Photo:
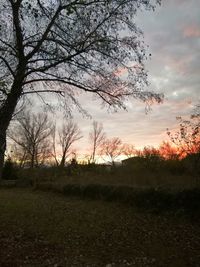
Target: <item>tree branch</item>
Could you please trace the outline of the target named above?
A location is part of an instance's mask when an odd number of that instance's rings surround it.
[[[0,58],[5,64],[10,72],[15,79],[15,75],[13,71],[8,62],[4,57],[0,56]]]

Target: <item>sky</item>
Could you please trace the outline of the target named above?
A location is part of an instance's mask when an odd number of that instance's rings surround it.
[[[85,118],[74,109],[73,116],[80,128],[84,137],[75,145],[78,154],[86,154],[89,152],[90,144],[88,135],[91,130],[93,120],[97,121],[103,124],[104,130],[109,138],[118,137],[125,143],[133,144],[137,148],[141,148],[148,145],[157,147],[163,140],[168,140],[166,129],[175,129],[177,126],[176,116],[185,116],[190,115],[195,105],[200,99],[200,0],[163,0],[161,6],[158,6],[155,12],[144,11],[139,13],[136,19],[137,24],[143,30],[145,43],[149,45],[149,51],[152,55],[150,59],[146,62],[146,67],[149,75],[150,89],[156,92],[164,93],[165,98],[162,104],[157,104],[152,106],[152,110],[146,114],[145,111],[145,104],[135,100],[131,100],[128,104],[128,111],[121,110],[116,113],[110,113],[105,109],[101,108],[100,102],[94,101],[90,95],[84,95],[79,99],[84,109],[86,109],[92,118]]]

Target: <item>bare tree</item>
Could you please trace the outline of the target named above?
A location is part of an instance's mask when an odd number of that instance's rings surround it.
[[[161,156],[162,157],[167,160],[175,160],[179,159],[179,156],[180,158],[179,152],[177,148],[174,144],[170,144],[169,142],[164,141],[159,147],[159,152]]]
[[[68,123],[63,123],[62,127],[58,132],[59,137],[59,141],[58,142],[61,147],[62,151],[61,159],[59,165],[59,166],[64,167],[65,165],[66,160],[69,155],[71,151],[70,150],[72,146],[74,143],[82,138],[80,129],[79,128],[77,124],[70,120]]]
[[[103,131],[103,126],[102,124],[95,121],[94,121],[92,125],[93,126],[92,130],[89,134],[90,141],[92,145],[92,149],[91,160],[89,160],[93,163],[95,163],[95,158],[96,154],[98,151],[101,145],[104,141],[106,136],[104,130]]]
[[[145,146],[141,152],[142,157],[147,158],[145,159],[150,159],[156,157],[160,157],[160,154],[159,149],[156,148],[152,146]]]
[[[11,128],[8,134],[10,139],[20,148],[21,152],[20,152],[23,156],[23,161],[28,161],[25,163],[29,163],[32,168],[40,164],[44,163],[45,159],[49,157],[50,153],[49,139],[52,129],[52,125],[48,118],[47,114],[41,113],[35,114],[31,114],[30,111],[25,111],[16,120]]]
[[[177,149],[177,150],[182,157],[183,157],[190,154],[200,153],[200,114],[196,113],[198,114],[191,115],[189,119],[184,119],[181,117],[176,118],[179,122],[179,130],[173,133],[168,129],[167,128],[167,133],[170,138],[171,142],[176,145]]]
[[[57,167],[59,166],[59,161],[57,157],[57,147],[56,149],[57,145],[56,130],[56,123],[55,123],[52,128],[52,134],[51,132],[52,142],[52,146],[51,155],[54,159]]]
[[[105,156],[107,160],[114,166],[115,166],[115,162],[117,158],[121,155],[122,155],[123,148],[122,146],[122,142],[119,138],[115,137],[111,139],[105,139],[101,146],[101,153],[104,158]]]
[[[124,144],[122,148],[122,151],[124,155],[128,158],[130,158],[136,155],[136,150],[134,145],[130,144]]]
[[[199,169],[200,163],[200,106],[198,105],[189,119],[183,119],[182,117],[178,117],[179,125],[179,130],[175,132],[174,133],[168,130],[167,129],[167,134],[168,134],[172,143],[176,145],[177,149],[178,152],[181,158],[187,158],[185,159],[190,161],[189,162],[190,167],[189,168],[192,172],[193,176],[194,176],[197,183],[199,183],[200,171],[200,167]]]
[[[80,107],[75,94],[78,90],[93,93],[110,106],[116,107],[124,107],[123,103],[126,98],[133,97],[148,103],[162,100],[162,96],[148,91],[144,91],[144,86],[148,84],[146,71],[143,64],[146,59],[145,46],[141,40],[142,32],[135,23],[134,19],[138,9],[153,10],[160,0],[114,0],[110,1],[106,0],[99,1],[87,0],[25,0],[1,0],[0,13],[0,23],[1,27],[0,38],[0,156],[0,173],[2,168],[6,138],[6,132],[17,104],[23,96],[34,93],[40,96],[44,95],[44,102],[47,95],[54,93],[61,98],[66,96],[67,101],[64,107],[70,111],[70,101]],[[123,77],[118,74],[120,69],[127,71],[127,76]]]

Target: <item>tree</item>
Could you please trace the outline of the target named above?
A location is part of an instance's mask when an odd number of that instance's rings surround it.
[[[198,114],[192,114],[189,119],[183,119],[182,117],[178,117],[177,119],[179,123],[179,130],[174,133],[168,130],[167,128],[167,133],[170,138],[171,142],[176,145],[178,151],[181,157],[185,157],[187,155],[191,154],[200,153],[200,115]]]
[[[144,158],[148,160],[155,158],[160,157],[160,154],[159,149],[156,148],[152,146],[145,146],[144,148],[140,150],[136,150],[135,153],[138,157]]]
[[[52,142],[52,148],[51,155],[54,159],[57,167],[59,166],[59,161],[57,157],[57,153],[56,144],[57,140],[56,139],[56,123],[55,123],[52,128],[52,134],[51,132]]]
[[[168,142],[164,141],[159,147],[159,152],[161,157],[162,156],[164,159],[169,160],[177,160],[179,158],[179,154],[177,149],[176,146],[172,145]]]
[[[136,155],[136,150],[134,145],[130,144],[124,144],[122,150],[123,150],[123,154],[128,158],[130,158]]]
[[[16,120],[11,128],[8,134],[10,139],[21,149],[21,153],[23,156],[23,162],[25,161],[32,168],[44,163],[45,159],[50,156],[50,152],[49,139],[52,129],[52,125],[48,118],[47,114],[41,113],[35,114],[31,114],[30,111],[24,111]]]
[[[155,162],[160,161],[161,157],[160,159],[160,153],[159,149],[156,148],[152,146],[145,146],[141,152],[141,157],[145,158],[147,163]]]
[[[196,182],[199,182],[200,168],[200,114],[200,106],[197,106],[193,113],[190,117],[189,119],[184,119],[181,117],[176,118],[179,122],[179,130],[173,133],[167,129],[167,133],[170,138],[171,142],[176,145],[180,158],[185,158],[185,162],[189,161],[189,168],[192,172],[196,180]]]
[[[138,9],[152,10],[161,0],[104,0],[100,1],[82,0],[1,0],[0,17],[0,95],[0,174],[2,169],[6,139],[6,132],[18,102],[23,97],[34,93],[45,98],[52,93],[56,94],[61,100],[66,95],[65,109],[70,110],[70,101],[81,109],[76,97],[77,91],[90,92],[100,98],[103,102],[115,108],[124,107],[124,100],[131,96],[147,103],[155,101],[160,102],[163,96],[144,90],[144,86],[148,84],[146,71],[144,67],[144,62],[146,58],[145,47],[141,38],[142,32],[133,21]],[[127,75],[119,75],[120,68],[126,70]]]
[[[57,159],[55,145],[55,139],[56,141],[55,134],[55,128],[54,126],[53,141],[53,155],[56,161],[57,166],[64,167],[66,162],[67,157],[68,157],[71,152],[70,151],[71,148],[74,143],[82,138],[80,129],[79,129],[78,125],[71,120],[70,121],[66,123],[64,122],[58,132],[58,143],[61,147],[62,154],[61,155],[61,159],[60,161]]]
[[[91,159],[90,162],[95,163],[95,159],[96,153],[101,146],[101,145],[105,139],[106,136],[103,130],[103,125],[95,121],[94,121],[92,125],[93,127],[92,131],[89,134],[90,141],[92,145],[92,153],[90,159]]]
[[[114,166],[115,166],[115,162],[118,157],[122,154],[123,149],[122,145],[122,141],[119,138],[115,137],[111,139],[105,139],[101,146],[101,152],[102,156],[106,157],[107,160]]]
[[[143,158],[143,165],[147,167],[148,169],[152,170],[156,170],[158,167],[160,163],[162,158],[160,157],[160,153],[159,149],[156,148],[152,146],[146,146],[138,153],[139,157]]]

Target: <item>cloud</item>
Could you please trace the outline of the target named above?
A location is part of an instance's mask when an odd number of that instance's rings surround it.
[[[196,25],[189,25],[191,26],[186,26],[183,31],[183,36],[186,37],[198,37],[196,38],[200,37],[200,26]]]

